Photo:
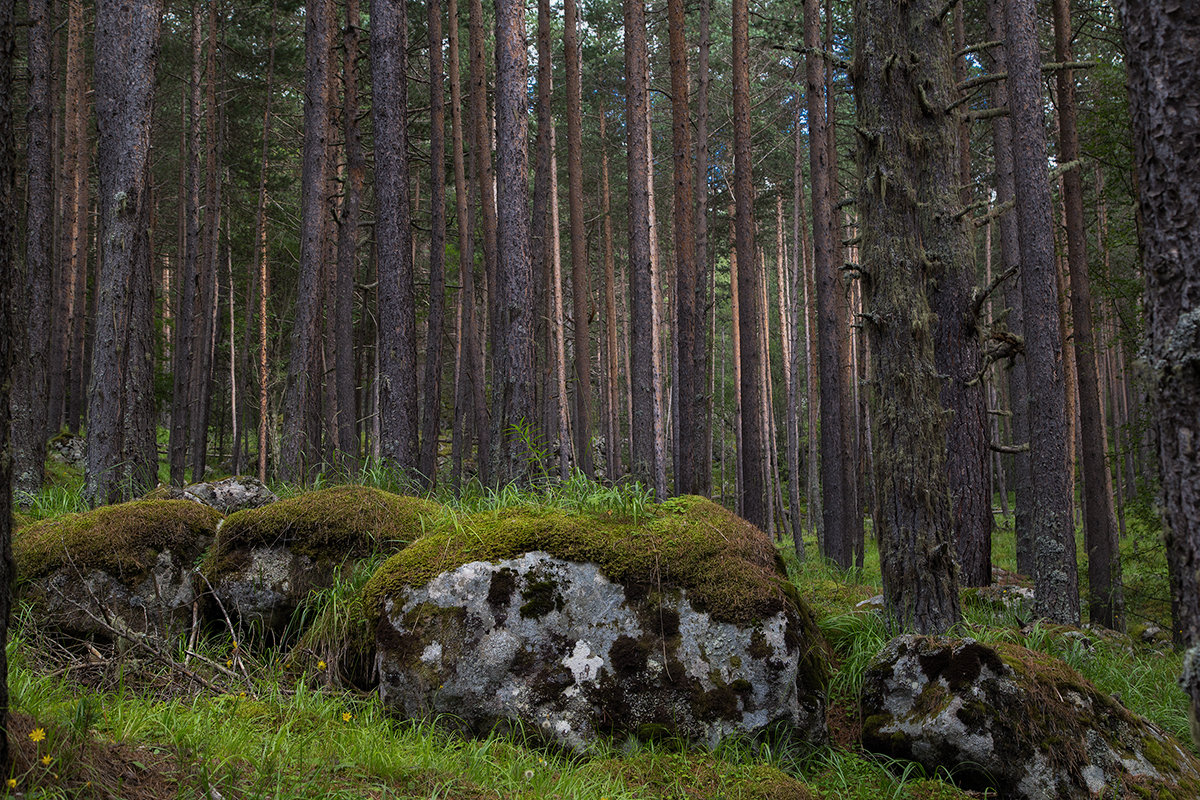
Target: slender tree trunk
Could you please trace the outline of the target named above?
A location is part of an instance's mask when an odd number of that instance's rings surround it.
[[[1165,527],[1175,629],[1185,645],[1200,643],[1200,588],[1197,584],[1200,561],[1200,501],[1194,489],[1200,485],[1200,464],[1194,446],[1200,385],[1196,341],[1198,265],[1200,261],[1200,165],[1195,157],[1195,124],[1200,96],[1200,70],[1196,69],[1196,42],[1200,36],[1200,23],[1191,7],[1157,0],[1126,0],[1118,4],[1123,19],[1142,220],[1150,360],[1157,385],[1156,412]]]
[[[713,442],[713,415],[715,368],[713,351],[715,347],[715,271],[708,261],[708,228],[707,223],[709,192],[708,181],[709,159],[708,131],[709,117],[708,101],[710,80],[709,68],[711,0],[701,0],[699,12],[699,35],[697,69],[697,84],[695,190],[695,262],[698,278],[696,312],[700,320],[707,313],[710,338],[697,338],[703,344],[702,376],[709,377],[708,389],[697,406],[701,415],[699,422],[703,433],[705,446],[700,473],[701,486],[699,493],[708,496],[712,490]],[[707,284],[708,294],[704,293]]]
[[[51,68],[51,17],[49,0],[31,0],[29,7],[28,69],[29,80],[25,131],[27,140],[25,159],[27,172],[26,243],[23,271],[14,290],[25,320],[13,333],[14,347],[11,442],[13,491],[20,495],[31,495],[40,490],[43,478],[47,436],[48,368],[53,270],[54,173],[51,134],[52,109],[54,102]]]
[[[537,31],[537,89],[535,111],[537,123],[530,250],[536,307],[542,310],[535,316],[535,372],[539,379],[535,387],[540,399],[542,433],[548,446],[552,445],[558,428],[557,415],[556,333],[551,326],[555,317],[555,296],[551,286],[552,259],[550,254],[549,215],[551,176],[553,113],[552,106],[553,84],[553,69],[551,47],[551,16],[549,0],[538,0]]]
[[[492,166],[492,141],[488,119],[485,46],[481,0],[470,0],[469,23],[470,124],[472,132],[471,146],[478,195],[477,202],[481,209],[483,255],[486,279],[485,292],[486,325],[487,337],[493,347],[493,386],[499,386],[494,374],[505,354],[496,350],[500,345],[499,328],[499,315],[496,310],[499,294],[497,290],[497,224],[496,191]],[[496,438],[489,427],[488,437],[489,455],[480,455],[480,479],[487,484],[490,470],[492,440]]]
[[[14,58],[16,49],[13,0],[0,0],[0,353],[12,353],[14,278],[16,274],[16,224],[17,206],[15,192],[16,152],[14,142]],[[11,547],[12,503],[11,459],[2,456],[10,451],[11,360],[0,357],[0,643],[7,643],[15,573]],[[7,730],[9,702],[7,648],[0,648],[0,764],[11,764]]]
[[[407,10],[403,0],[370,0],[370,45],[373,87],[372,111],[375,134],[375,178],[379,325],[380,423],[381,456],[387,463],[407,471],[417,467],[416,325],[410,219],[409,168],[407,153]]]
[[[100,134],[98,148],[102,228],[95,336],[89,392],[88,455],[84,492],[94,505],[133,497],[150,486],[156,470],[153,445],[153,376],[148,374],[150,337],[149,296],[152,290],[149,263],[149,154],[155,71],[162,6],[154,0],[144,0],[117,6],[102,4],[96,9],[95,62],[97,113]],[[147,427],[150,433],[150,452],[145,451]]]
[[[330,130],[330,111],[328,104],[330,16],[332,12],[329,0],[309,0],[306,6],[304,138],[301,195],[300,271],[283,410],[284,424],[280,471],[285,480],[306,482],[315,470],[320,452],[320,389],[322,384],[320,371],[319,312],[321,261],[323,257],[326,207],[324,195],[327,182],[327,146]],[[394,128],[377,124],[377,151],[385,150],[378,140],[393,136]],[[385,27],[383,10],[376,14],[372,4],[372,34]],[[377,85],[375,109],[377,115],[390,98]],[[378,84],[388,69],[381,64],[373,73]],[[383,228],[387,214],[381,214],[379,229]],[[380,207],[387,207],[380,196]]]
[[[1034,552],[1035,593],[1038,613],[1058,622],[1077,625],[1080,615],[1069,479],[1067,472],[1067,422],[1064,406],[1062,347],[1058,323],[1051,207],[1035,9],[1032,0],[1008,0],[1006,8],[1009,109],[1013,135],[1015,201],[1020,234],[1020,257],[1025,318],[1025,345],[1029,384],[1030,461],[1033,476],[1031,518]]]
[[[755,223],[753,214],[754,190],[751,173],[749,70],[748,4],[746,0],[734,0],[732,14],[733,24],[732,47],[734,142],[734,191],[736,210],[736,247],[739,264],[738,274],[740,305],[741,371],[740,388],[743,409],[758,410],[762,404],[763,389],[759,375],[764,357],[757,332],[764,309],[760,306],[759,267],[755,260]],[[767,520],[765,460],[767,456],[762,425],[754,422],[757,410],[747,418],[743,413],[742,438],[742,515],[753,524],[766,529]]]
[[[659,470],[656,445],[655,407],[655,386],[658,378],[653,339],[653,281],[651,263],[651,230],[649,224],[648,128],[649,106],[645,11],[643,0],[624,0],[626,104],[626,123],[628,134],[629,227],[631,366],[629,385],[633,407],[631,431],[632,435],[631,474],[644,485],[652,487]]]
[[[550,168],[550,213],[549,218],[551,275],[548,287],[552,293],[553,348],[556,408],[556,427],[558,431],[559,466],[560,478],[565,481],[570,477],[572,440],[568,410],[566,350],[566,331],[564,309],[564,295],[562,275],[561,246],[555,129],[551,122],[550,133],[551,163]]]
[[[495,474],[500,483],[528,481],[530,448],[534,422],[533,341],[534,325],[529,211],[527,193],[527,59],[524,5],[516,0],[498,0],[496,14],[497,209],[497,279],[500,338],[493,343],[505,354],[497,369],[495,404],[499,410],[493,443]]]
[[[820,377],[820,441],[823,554],[845,569],[852,564],[850,517],[858,512],[856,506],[846,501],[852,487],[846,485],[843,462],[848,456],[849,442],[843,440],[845,427],[842,420],[843,371],[839,356],[839,341],[844,328],[841,309],[839,272],[834,262],[834,240],[836,236],[829,176],[829,132],[826,127],[824,74],[821,61],[816,55],[820,48],[820,19],[816,0],[804,0],[804,39],[806,50],[806,80],[813,221],[814,261],[817,309],[817,330]]]
[[[933,263],[963,271],[968,252],[967,232],[958,214],[956,118],[942,111],[952,100],[951,43],[939,21],[940,0],[918,0],[904,5],[890,0],[858,0],[855,12],[857,37],[854,68],[860,138],[860,188],[858,202],[862,223],[861,266],[869,281],[867,325],[872,338],[878,399],[876,463],[880,508],[875,524],[879,539],[885,601],[890,618],[901,628],[940,634],[961,619],[952,550],[953,512],[945,465],[947,417],[938,400],[942,380],[935,360],[929,287]]]
[[[594,473],[591,442],[592,425],[590,355],[590,294],[583,198],[582,130],[582,58],[578,33],[578,0],[565,0],[564,50],[566,63],[569,221],[570,225],[574,330],[574,372],[575,382],[574,415],[575,450],[579,468],[590,478]]]
[[[259,380],[258,473],[259,480],[265,482],[267,473],[268,403],[269,374],[268,367],[268,300],[270,292],[267,229],[267,187],[273,91],[277,13],[277,0],[273,0],[271,31],[266,79],[266,101],[264,106],[258,199],[255,227],[256,263],[258,267],[259,329],[258,375]]]
[[[214,371],[213,354],[217,337],[219,250],[221,192],[218,170],[218,109],[216,100],[217,0],[208,0],[208,45],[205,70],[205,145],[206,154],[203,235],[203,260],[199,272],[199,286],[195,316],[191,386],[192,412],[189,417],[191,447],[192,481],[203,481],[207,462],[207,437],[210,417],[212,384]]]
[[[692,150],[685,12],[683,0],[668,0],[668,13],[672,103],[673,187],[676,272],[675,293],[675,339],[678,355],[675,383],[678,399],[679,462],[674,484],[680,494],[704,494],[707,482],[704,477],[710,466],[705,460],[703,420],[705,358],[703,311],[703,285],[696,247],[694,222],[697,211],[692,192],[696,178],[691,164]]]
[[[622,445],[620,421],[619,378],[618,360],[619,354],[616,301],[616,283],[609,178],[609,165],[606,132],[607,111],[602,106],[600,114],[601,164],[601,184],[603,224],[605,287],[605,317],[607,372],[608,376],[606,409],[607,467],[609,481],[616,481],[622,473]]]
[[[1088,275],[1081,167],[1063,173],[1063,199],[1065,211],[1075,349],[1082,444],[1084,525],[1088,561],[1090,621],[1111,628],[1124,629],[1124,614],[1120,557],[1101,404],[1095,335],[1093,331],[1090,283]],[[1075,115],[1075,89],[1072,69],[1061,69],[1057,74],[1060,162],[1069,163],[1079,159],[1079,146]],[[1054,0],[1055,59],[1061,63],[1072,62],[1069,0]]]
[[[436,479],[441,410],[442,347],[445,323],[445,128],[441,9],[440,1],[431,0],[428,4],[430,55],[430,79],[431,125],[430,131],[431,173],[430,305],[428,315],[425,361],[425,400],[419,473],[431,487]]]

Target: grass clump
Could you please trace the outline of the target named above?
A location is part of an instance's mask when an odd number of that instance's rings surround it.
[[[210,580],[239,567],[249,549],[258,546],[287,546],[294,552],[320,562],[363,558],[379,551],[401,547],[422,536],[427,526],[441,514],[441,505],[426,499],[402,496],[360,485],[342,485],[306,493],[259,508],[240,511],[227,518],[208,557],[205,570]]]
[[[14,538],[13,549],[20,580],[31,580],[43,577],[61,567],[72,564],[82,569],[95,568],[102,569],[124,579],[139,577],[152,567],[158,554],[167,549],[177,552],[195,550],[215,533],[221,515],[212,508],[187,501],[135,501],[40,521],[22,528]]]

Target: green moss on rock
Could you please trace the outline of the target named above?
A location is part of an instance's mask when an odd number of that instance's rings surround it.
[[[440,574],[475,561],[499,562],[538,550],[567,561],[596,564],[607,578],[624,586],[631,600],[670,590],[685,590],[692,606],[721,622],[747,625],[784,610],[798,617],[798,633],[809,651],[824,642],[806,605],[787,581],[770,538],[749,523],[708,499],[692,496],[673,499],[651,509],[650,520],[637,525],[597,515],[538,507],[512,508],[457,519],[418,539],[384,563],[364,588],[364,609],[374,620],[383,599],[407,588],[421,587]],[[826,654],[813,651],[800,655],[807,664],[806,674],[824,682]]]
[[[22,528],[14,540],[13,548],[19,579],[36,580],[71,562],[81,569],[96,568],[122,578],[138,578],[154,565],[157,554],[168,549],[177,552],[196,547],[198,541],[213,535],[222,516],[214,509],[186,501],[135,501],[42,521]]]
[[[317,562],[332,560],[340,562],[350,558],[362,558],[380,550],[401,547],[418,538],[441,513],[442,507],[435,502],[420,498],[403,496],[364,486],[345,485],[306,493],[256,509],[250,509],[231,514],[222,525],[205,567],[206,576],[212,579],[237,569],[244,563],[250,549],[257,546],[284,546]]]

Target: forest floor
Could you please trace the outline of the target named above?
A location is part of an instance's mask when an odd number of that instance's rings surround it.
[[[926,775],[918,765],[873,757],[860,750],[857,696],[866,666],[891,636],[879,615],[855,607],[879,592],[878,554],[869,538],[864,568],[846,573],[811,558],[800,564],[789,541],[779,542],[791,578],[809,602],[838,660],[829,688],[830,747],[813,751],[785,743],[725,745],[713,753],[673,743],[614,742],[607,751],[576,757],[511,734],[467,741],[443,732],[431,723],[405,723],[387,718],[374,694],[336,688],[311,636],[286,649],[241,648],[227,636],[215,636],[192,649],[151,657],[135,648],[68,650],[39,628],[27,608],[17,607],[8,647],[12,711],[8,729],[17,763],[0,795],[18,797],[141,798],[394,798],[604,800],[811,800],[904,798],[935,800],[986,796],[956,789],[949,774]],[[965,589],[964,622],[956,634],[1023,645],[1060,657],[1106,692],[1119,694],[1125,705],[1189,743],[1185,696],[1175,684],[1182,660],[1153,627],[1169,630],[1168,594],[1160,533],[1146,507],[1130,507],[1122,547],[1130,636],[1063,637],[1061,629],[1020,619],[1020,614]],[[458,503],[572,505],[581,501],[640,504],[645,497],[575,481],[539,493],[508,491]],[[46,517],[76,510],[79,495],[71,475],[64,473],[35,502],[29,516]],[[1012,519],[997,515],[993,563],[1007,572],[1014,571]],[[321,595],[313,619],[324,619],[362,583],[361,569]]]

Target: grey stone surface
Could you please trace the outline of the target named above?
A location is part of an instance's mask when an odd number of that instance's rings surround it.
[[[243,476],[238,476],[214,482],[189,485],[182,490],[181,498],[211,506],[226,515],[242,510],[261,507],[277,501],[278,497],[256,478]]]
[[[811,742],[826,739],[824,699],[799,672],[800,649],[815,644],[799,640],[797,619],[783,611],[748,627],[719,622],[692,608],[683,591],[665,592],[658,596],[630,597],[625,587],[606,578],[596,565],[564,561],[539,551],[497,563],[473,562],[437,576],[424,587],[385,598],[376,636],[381,698],[388,709],[407,719],[438,715],[478,734],[516,720],[565,747],[583,751],[602,734],[677,735],[714,746],[729,735],[755,735],[779,723]]]
[[[223,573],[213,582],[213,591],[226,612],[254,630],[279,635],[284,632],[296,610],[314,589],[330,585],[332,578],[332,565],[317,563],[307,556],[282,546],[253,546],[242,553],[243,561],[236,569]]]
[[[1172,737],[1095,688],[1060,660],[1010,644],[999,651],[973,640],[907,635],[893,639],[866,672],[862,696],[863,746],[869,751],[919,762],[930,771],[943,767],[965,788],[999,790],[999,796],[1032,800],[1080,800],[1097,797],[1155,796],[1194,797],[1200,788],[1200,763]]]
[[[69,565],[61,567],[26,586],[23,596],[38,609],[39,620],[69,636],[106,641],[121,640],[119,632],[143,634],[164,638],[183,634],[190,628],[193,617],[193,604],[200,595],[193,566],[205,543],[198,543],[197,552],[175,553],[167,548],[158,553],[152,566],[143,574],[134,578],[111,574],[104,570]]]

